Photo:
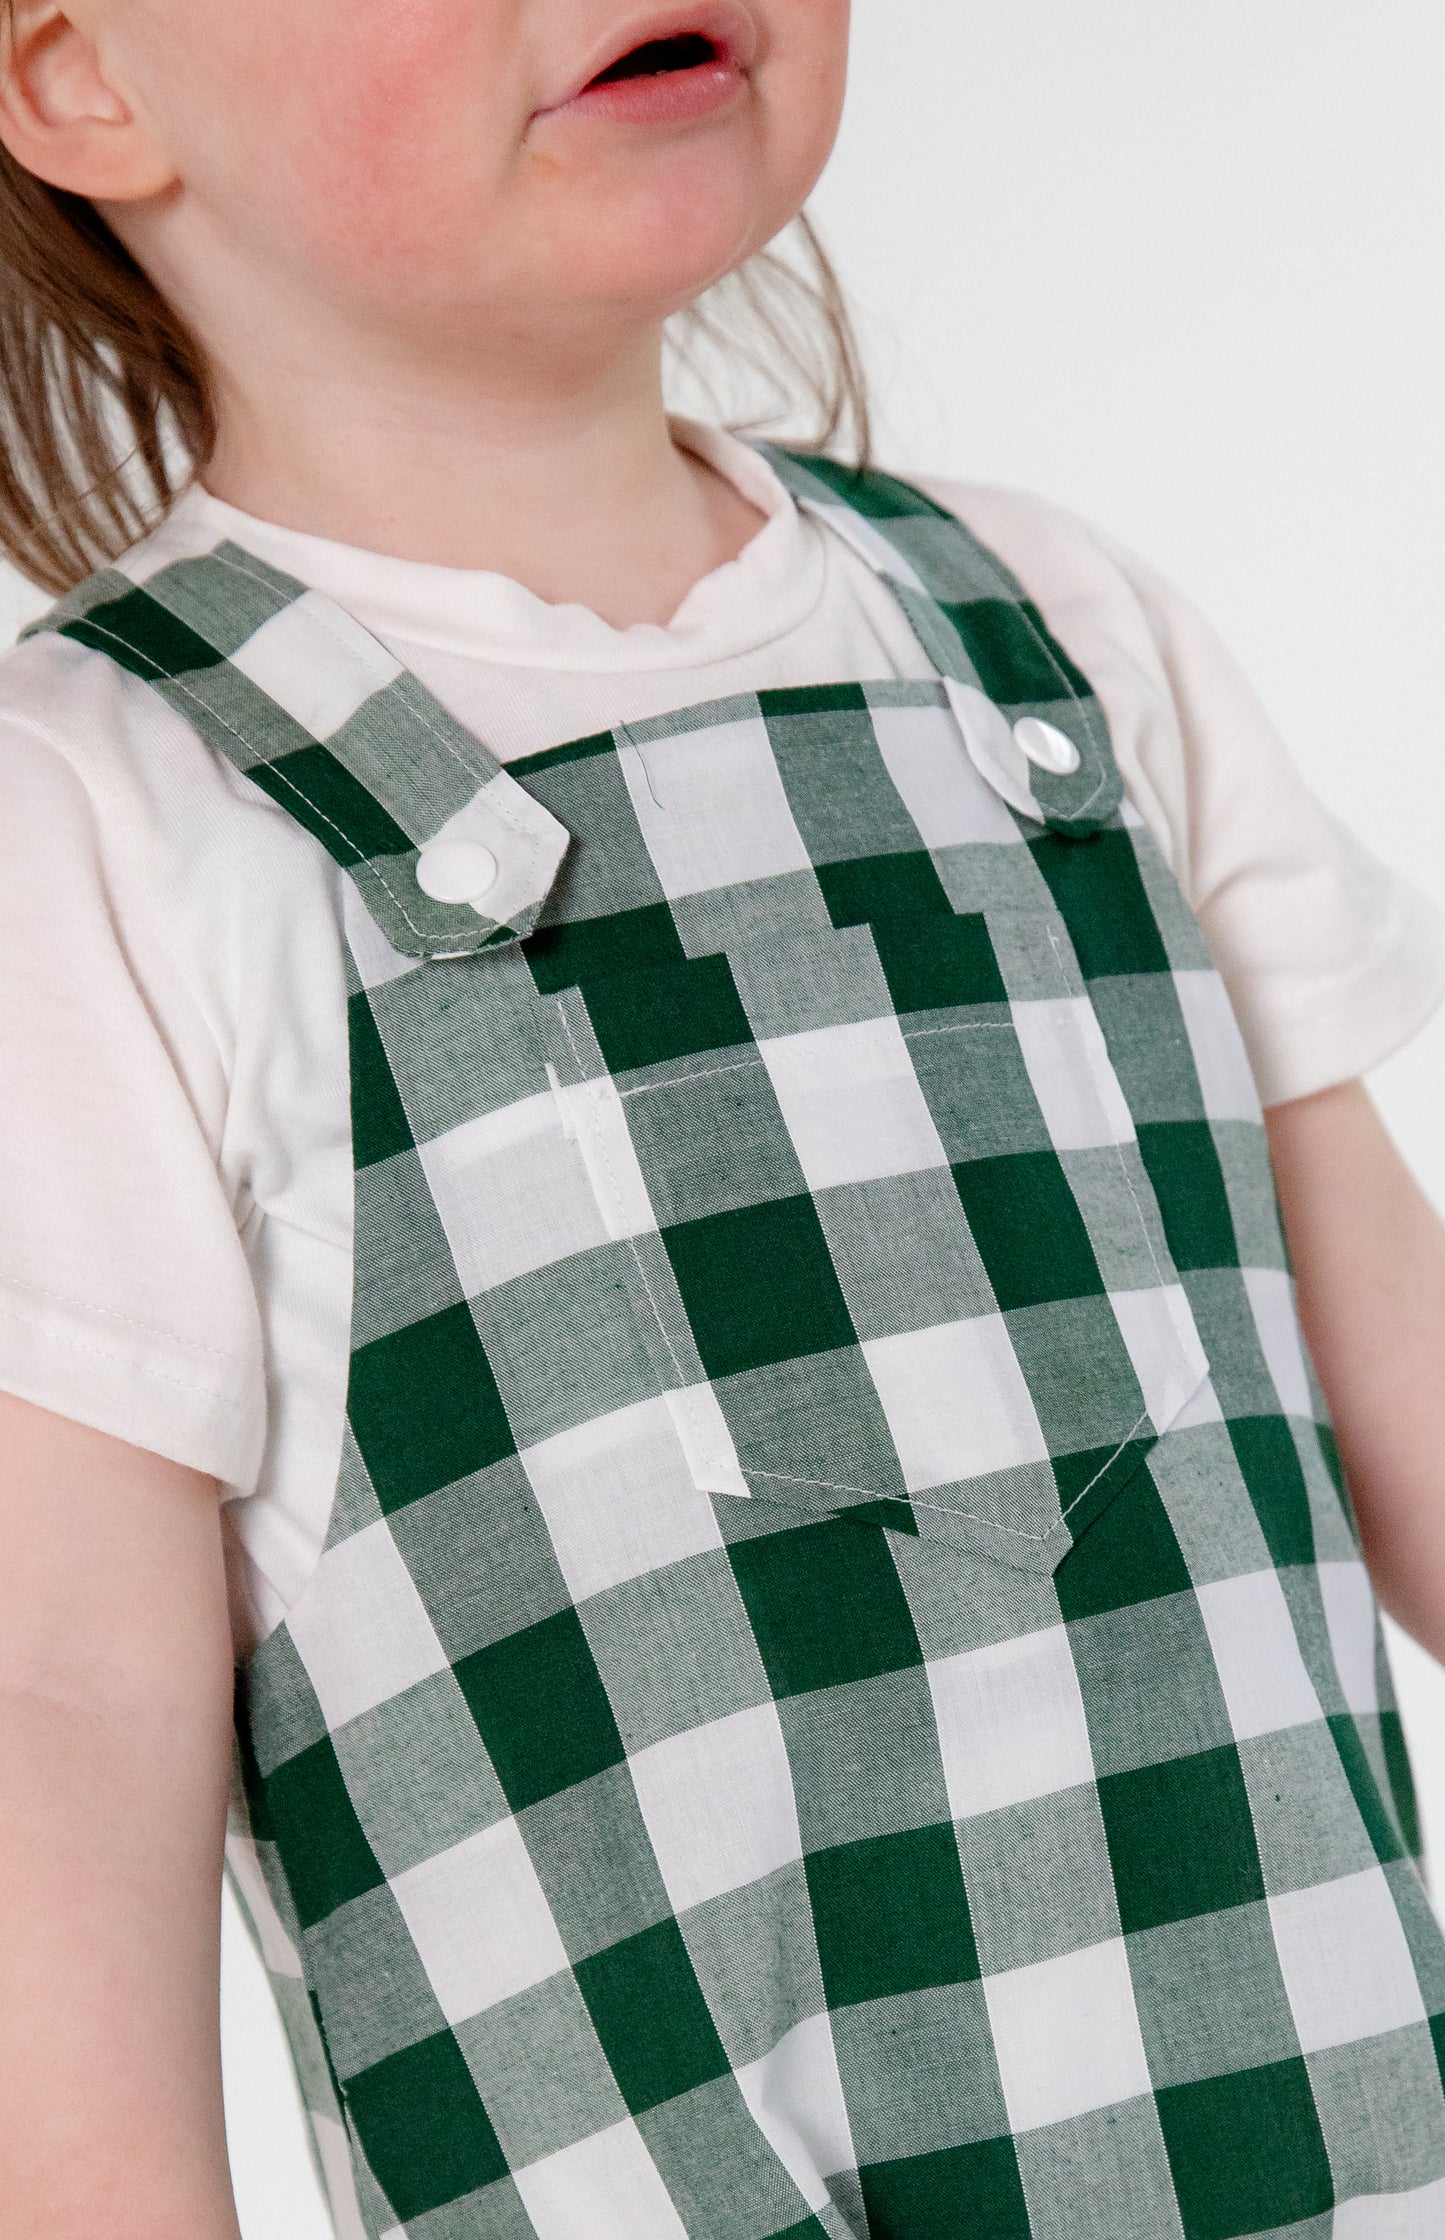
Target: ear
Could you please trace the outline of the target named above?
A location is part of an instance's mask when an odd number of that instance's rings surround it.
[[[121,90],[111,82],[97,38],[52,0],[12,0],[10,22],[0,53],[0,142],[23,167],[50,185],[93,200],[133,201],[156,195],[174,182],[175,172]]]

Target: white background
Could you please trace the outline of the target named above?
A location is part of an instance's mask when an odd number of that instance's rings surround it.
[[[1372,844],[1445,902],[1445,141],[1445,10],[1430,0],[949,0],[859,0],[853,96],[842,145],[815,207],[859,310],[881,401],[885,462],[1022,485],[1072,505],[1148,554],[1204,606],[1255,676],[1314,786]],[[228,2107],[245,2240],[324,2240],[328,2230],[305,2156],[277,2032],[250,1956],[228,1935],[225,2008]],[[1417,1171],[1445,1206],[1445,1021],[1376,1078],[1380,1106]],[[1396,1659],[1434,1853],[1445,1876],[1445,1677],[1419,1652],[1396,1643]]]

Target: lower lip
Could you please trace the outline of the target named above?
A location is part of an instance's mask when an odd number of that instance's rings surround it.
[[[590,86],[569,101],[543,114],[554,117],[591,118],[612,123],[648,126],[682,124],[711,115],[733,101],[745,84],[744,72],[733,61],[719,60],[689,70],[643,76]]]

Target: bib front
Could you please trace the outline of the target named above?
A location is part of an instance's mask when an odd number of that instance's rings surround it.
[[[343,2231],[406,2240],[1231,2240],[1423,2240],[1445,2221],[1445,1954],[1417,1872],[1414,1805],[1376,1617],[1323,1407],[1300,1339],[1256,1094],[1227,996],[1184,898],[1120,785],[1100,704],[1017,583],[958,521],[892,478],[775,453],[794,494],[889,582],[938,675],[757,693],[498,763],[344,613],[236,547],[86,584],[45,621],[142,676],[345,867],[357,1236],[347,1435],[327,1545],[307,1586],[240,1676],[233,1869],[273,1975]],[[444,895],[459,863],[478,868],[469,900]]]

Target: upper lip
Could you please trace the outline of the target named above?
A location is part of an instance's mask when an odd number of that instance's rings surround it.
[[[600,45],[567,90],[538,113],[562,107],[585,91],[592,81],[642,45],[692,35],[710,40],[721,60],[745,72],[755,60],[759,42],[756,23],[747,9],[734,0],[698,0],[691,6],[684,0],[681,5],[634,19]]]

